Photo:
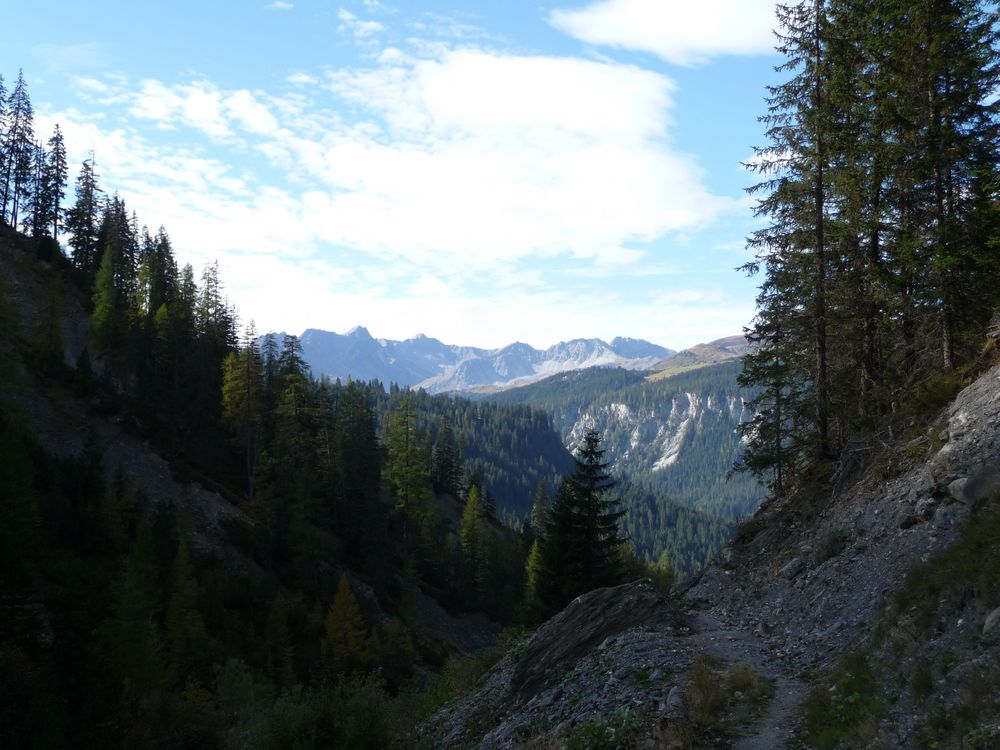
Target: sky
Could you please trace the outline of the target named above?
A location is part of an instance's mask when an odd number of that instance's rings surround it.
[[[196,269],[218,260],[226,292],[244,323],[253,319],[258,331],[346,330],[361,324],[378,338],[403,339],[422,333],[452,344],[498,347],[518,340],[540,348],[573,338],[638,337],[675,349],[741,332],[753,315],[757,281],[735,270],[751,258],[744,239],[761,224],[744,189],[756,180],[742,165],[763,142],[766,85],[775,83],[774,2],[755,0],[557,0],[553,3],[360,0],[88,0],[34,0],[9,5],[0,68],[9,86],[22,68],[36,113],[36,133],[46,140],[57,121],[65,135],[71,164],[78,165],[93,151],[102,188],[117,193],[151,230],[165,225],[179,261]]]

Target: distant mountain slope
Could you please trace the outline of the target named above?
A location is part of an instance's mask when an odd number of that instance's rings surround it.
[[[385,384],[394,383],[405,386],[412,385],[439,374],[443,368],[448,367],[465,358],[482,356],[485,350],[468,347],[448,346],[436,339],[420,335],[404,341],[393,341],[373,338],[366,328],[357,326],[344,335],[315,329],[307,329],[300,337],[304,357],[314,376],[367,381],[377,379]]]
[[[722,338],[708,343],[701,343],[679,352],[674,353],[653,365],[650,369],[657,372],[650,378],[654,380],[672,376],[681,372],[727,361],[741,357],[747,350],[748,343],[743,335]]]
[[[762,497],[759,487],[746,475],[725,478],[741,452],[741,441],[735,429],[743,414],[743,394],[735,382],[741,363],[733,361],[703,367],[657,381],[646,380],[642,374],[618,369],[588,370],[558,375],[540,382],[487,397],[499,403],[524,403],[549,411],[569,447],[576,444],[587,429],[598,429],[604,438],[608,458],[620,474],[647,485],[693,507],[727,517],[746,516],[754,510]]]
[[[367,381],[376,379],[384,383],[423,388],[432,393],[493,389],[533,382],[557,373],[591,367],[613,366],[633,370],[645,370],[672,354],[672,350],[638,339],[617,337],[608,343],[598,339],[575,339],[540,350],[523,343],[515,343],[496,349],[449,345],[423,335],[402,341],[374,338],[365,328],[358,326],[344,335],[310,328],[300,336],[304,357],[314,376]]]

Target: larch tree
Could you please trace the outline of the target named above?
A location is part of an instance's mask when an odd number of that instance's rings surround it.
[[[472,602],[477,606],[484,606],[489,595],[491,576],[491,564],[493,556],[493,538],[489,518],[478,487],[473,486],[468,494],[459,527],[459,536],[463,559],[463,569],[467,577],[467,584],[472,596]]]

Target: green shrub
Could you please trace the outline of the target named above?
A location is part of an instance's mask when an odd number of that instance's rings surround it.
[[[856,747],[865,747],[873,743],[877,734],[877,723],[884,710],[884,702],[878,677],[867,655],[855,653],[844,656],[828,680],[814,688],[804,703],[804,726],[810,745],[819,750],[833,750],[839,746]]]

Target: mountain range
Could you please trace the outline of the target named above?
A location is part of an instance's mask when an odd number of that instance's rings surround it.
[[[451,345],[423,335],[400,341],[372,337],[366,328],[358,326],[343,334],[308,328],[299,338],[304,357],[314,376],[367,381],[376,379],[382,382],[424,389],[431,393],[496,390],[532,383],[558,373],[589,368],[614,366],[630,370],[650,370],[676,352],[640,339],[617,337],[610,342],[597,339],[574,339],[540,350],[518,342],[496,349]]]

